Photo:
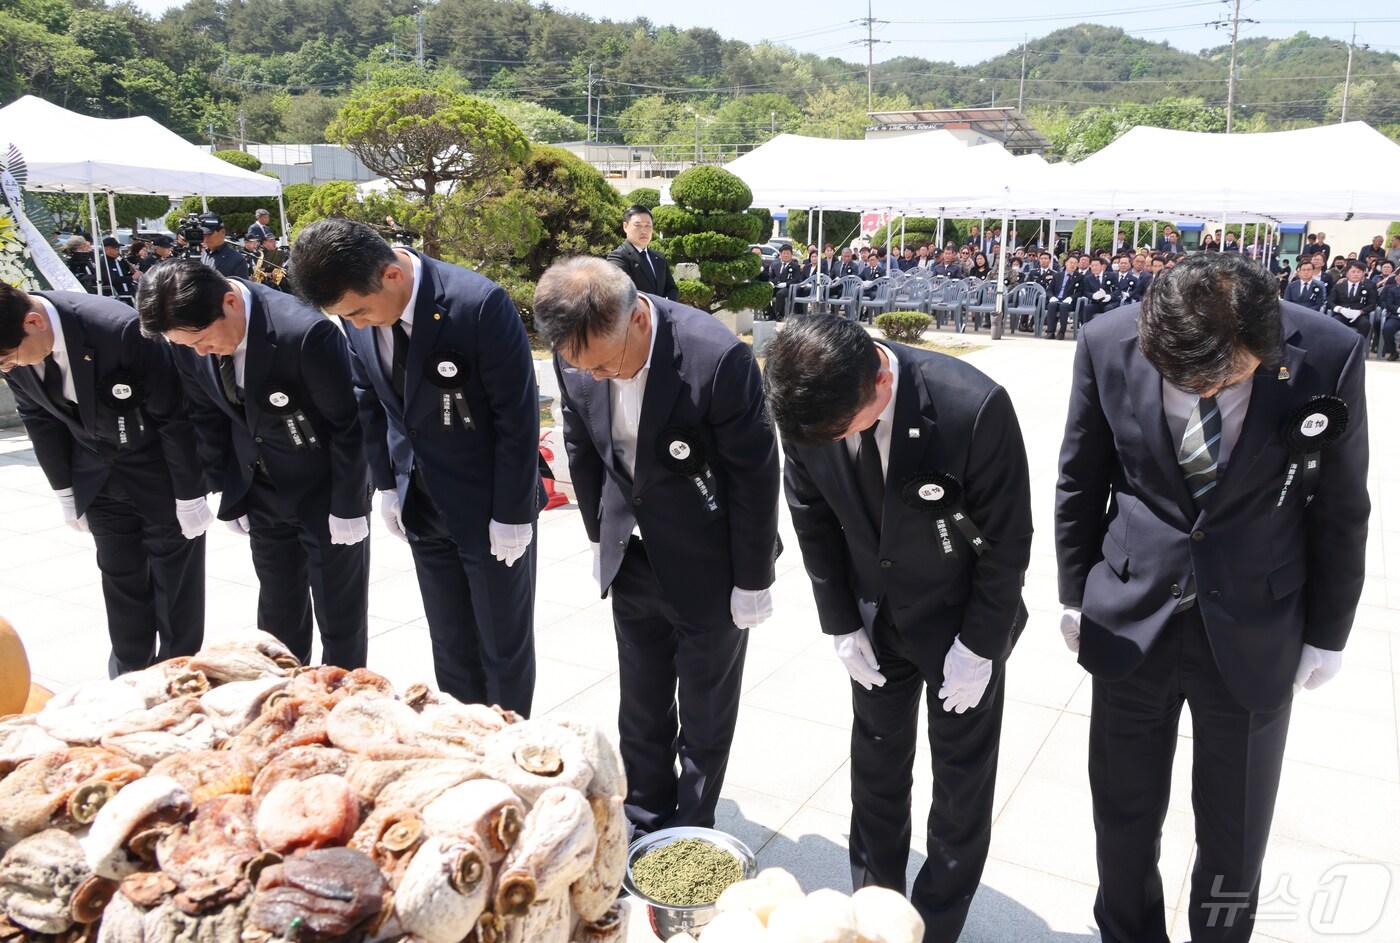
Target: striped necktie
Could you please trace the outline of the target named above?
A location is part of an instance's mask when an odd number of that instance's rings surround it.
[[[1217,484],[1219,455],[1222,436],[1222,416],[1218,405],[1214,397],[1199,397],[1192,411],[1179,448],[1178,460],[1197,508],[1201,507],[1204,498],[1210,494]]]

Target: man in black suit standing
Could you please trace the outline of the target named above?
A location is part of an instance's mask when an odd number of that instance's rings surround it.
[[[423,598],[439,688],[464,702],[495,704],[526,716],[531,712],[536,674],[533,627],[536,562],[534,527],[544,498],[539,478],[539,398],[529,343],[520,317],[505,290],[481,275],[406,248],[392,247],[367,224],[330,218],[307,227],[294,243],[292,265],[302,298],[343,321],[353,357],[354,379],[374,487],[380,491],[380,514],[391,532],[409,542]]]
[[[179,379],[167,345],[142,336],[136,312],[127,304],[78,292],[24,292],[0,281],[0,370],[9,384],[40,465],[61,506],[66,524],[94,536],[112,648],[107,667],[111,675],[142,669],[158,660],[197,652],[203,640],[205,588],[204,533],[212,521],[193,428],[187,419]]]
[[[624,243],[609,253],[607,260],[625,271],[639,290],[675,301],[678,297],[678,289],[666,259],[659,253],[648,248],[653,238],[654,228],[651,213],[644,205],[636,204],[625,210],[623,218]]]
[[[1046,291],[1046,329],[1048,338],[1064,339],[1069,320],[1076,308],[1080,295],[1081,274],[1078,270],[1079,258],[1073,255],[1066,257],[1062,270],[1054,270],[1051,266],[1051,258],[1049,252],[1041,254],[1041,267],[1040,280]]]
[[[1327,292],[1322,282],[1315,277],[1315,270],[1310,260],[1305,259],[1298,264],[1295,277],[1287,283],[1282,300],[1321,312],[1327,300]]]
[[[911,898],[926,923],[925,943],[951,943],[959,937],[989,848],[1006,660],[1027,619],[1020,591],[1030,556],[1032,529],[1027,463],[1020,430],[1008,394],[973,366],[943,355],[872,339],[857,323],[819,317],[788,326],[767,348],[765,372],[770,412],[784,443],[786,496],[825,632],[853,678],[851,862],[853,883],[904,890],[911,831],[911,791],[920,705],[928,685],[929,737],[936,788],[926,834],[929,857],[915,882]]]
[[[1347,265],[1344,278],[1338,279],[1333,285],[1327,300],[1327,312],[1340,323],[1351,328],[1365,338],[1369,338],[1372,330],[1371,315],[1379,303],[1379,295],[1373,283],[1365,278],[1365,268],[1361,263],[1354,261]]]
[[[1363,341],[1329,320],[1278,299],[1273,277],[1239,253],[1194,254],[1157,279],[1145,302],[1100,318],[1081,332],[1062,453],[1055,518],[1063,635],[1093,679],[1089,768],[1101,880],[1094,912],[1105,943],[1167,943],[1163,890],[1157,864],[1182,704],[1190,705],[1193,734],[1192,794],[1198,851],[1191,879],[1189,923],[1195,943],[1242,943],[1250,938],[1294,692],[1321,684],[1337,673],[1365,578],[1368,455]]]
[[[169,340],[184,382],[207,476],[222,497],[218,516],[235,532],[249,536],[254,568],[259,579],[258,627],[280,638],[304,664],[312,661],[313,611],[320,630],[323,663],[351,669],[366,665],[369,545],[367,462],[352,388],[348,347],[335,324],[297,299],[273,288],[226,276],[194,259],[161,263],[143,278],[137,300],[143,330]]]
[[[760,374],[749,347],[701,311],[638,292],[624,277],[599,260],[578,256],[555,264],[541,278],[533,301],[537,326],[555,351],[570,468],[602,595],[611,593],[620,669],[619,739],[628,781],[627,816],[641,834],[676,826],[713,826],[738,712],[747,631],[769,619],[778,543],[778,448],[765,412]]]

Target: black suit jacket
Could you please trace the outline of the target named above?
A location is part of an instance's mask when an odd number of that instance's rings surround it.
[[[1369,319],[1370,312],[1379,305],[1379,293],[1372,283],[1364,279],[1356,285],[1354,298],[1350,296],[1351,282],[1345,278],[1339,278],[1332,286],[1327,302],[1327,313],[1331,314],[1338,308],[1360,309],[1363,315],[1357,320]]]
[[[374,486],[379,490],[397,490],[402,500],[409,500],[409,479],[415,468],[460,549],[483,558],[489,549],[489,522],[522,524],[536,521],[542,497],[539,475],[539,401],[533,361],[521,317],[503,288],[475,272],[418,253],[422,265],[407,365],[404,401],[398,397],[379,357],[375,329],[344,324],[352,353],[355,394],[359,402]],[[469,431],[458,416],[442,423],[442,390],[427,380],[434,355],[455,354],[465,367],[466,379],[461,389],[474,425]]]
[[[1288,282],[1283,296],[1283,300],[1309,308],[1315,311],[1321,311],[1327,300],[1327,290],[1324,284],[1314,280],[1303,282],[1298,279],[1293,279]]]
[[[561,386],[565,439],[576,496],[589,539],[600,546],[603,595],[615,578],[634,526],[639,529],[658,582],[682,621],[697,626],[731,626],[730,592],[734,587],[759,591],[773,584],[778,550],[778,458],[776,441],[767,417],[759,371],[749,347],[704,312],[651,296],[655,340],[639,421],[634,481],[615,457],[612,438],[610,383],[563,371],[559,359],[554,360]],[[690,477],[662,465],[657,452],[665,434],[678,430],[701,445],[713,475],[718,512],[708,512]]]
[[[839,260],[832,264],[831,277],[835,280],[847,276],[860,276],[861,265],[855,261],[843,262]]]
[[[999,659],[1008,656],[1027,618],[1020,594],[1030,555],[1032,528],[1027,464],[1022,436],[1008,394],[983,373],[955,358],[887,342],[898,361],[899,373],[883,509],[884,526],[878,534],[864,507],[844,440],[810,447],[785,443],[784,483],[789,507],[817,604],[822,632],[833,635],[871,628],[881,604],[905,636],[940,660],[955,637],[984,658]],[[949,526],[957,555],[944,555],[932,515],[905,507],[900,491],[911,478],[930,472],[949,474],[960,480],[966,493],[962,508],[987,541],[980,557],[957,529]]]
[[[1061,269],[1048,272],[1042,271],[1039,281],[1045,289],[1049,298],[1058,298],[1064,301],[1073,302],[1078,298],[1081,289],[1082,275],[1077,269],[1073,274]]]
[[[628,240],[607,255],[609,261],[626,271],[639,291],[659,295],[673,301],[678,298],[678,289],[666,259],[659,253],[649,248],[645,251],[646,257]]]
[[[1240,436],[1206,511],[1194,510],[1163,410],[1161,378],[1139,351],[1135,305],[1096,319],[1081,332],[1060,466],[1055,517],[1060,599],[1065,606],[1082,609],[1080,663],[1093,674],[1116,680],[1132,672],[1168,622],[1194,573],[1201,615],[1224,682],[1242,706],[1255,711],[1273,710],[1288,701],[1303,642],[1338,651],[1345,645],[1363,585],[1369,500],[1366,485],[1368,451],[1363,342],[1351,331],[1308,310],[1283,303],[1283,346],[1278,364],[1259,369]],[[1351,418],[1344,434],[1324,455],[1314,499],[1306,506],[1297,494],[1275,510],[1290,458],[1282,433],[1287,418],[1322,393],[1339,397],[1348,403]]]
[[[775,285],[785,285],[798,284],[803,280],[802,271],[803,266],[794,259],[784,264],[780,262],[776,264],[774,268],[773,281]]]
[[[289,294],[239,279],[230,279],[248,287],[253,301],[248,314],[243,406],[231,406],[223,391],[215,357],[202,357],[189,347],[175,347],[175,358],[183,375],[211,489],[223,493],[218,518],[231,521],[247,513],[245,501],[259,461],[275,486],[280,512],[324,537],[328,534],[327,515],[350,519],[365,516],[368,510],[368,465],[354,397],[349,349],[335,322]],[[299,425],[295,416],[278,413],[282,408],[299,410],[316,436],[315,446],[303,435],[299,446],[286,421]]]
[[[174,500],[203,497],[205,489],[194,430],[186,414],[184,397],[168,344],[142,336],[136,311],[125,303],[80,292],[36,292],[57,310],[77,399],[77,416],[51,401],[44,389],[39,368],[17,367],[5,374],[40,465],[53,490],[73,488],[76,511],[81,516],[110,479],[121,479],[129,497],[149,520],[174,522]]]

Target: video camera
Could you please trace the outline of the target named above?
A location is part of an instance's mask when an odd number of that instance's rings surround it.
[[[197,255],[201,252],[205,231],[200,213],[190,213],[180,218],[177,223],[176,231],[183,241],[185,245],[176,247],[175,254],[180,255]]]

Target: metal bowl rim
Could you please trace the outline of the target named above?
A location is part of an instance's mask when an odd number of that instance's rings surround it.
[[[699,827],[676,827],[656,831],[636,839],[628,847],[627,867],[624,877],[624,886],[628,893],[650,906],[679,913],[694,913],[714,908],[716,902],[692,905],[676,905],[658,901],[641,892],[636,886],[632,874],[632,863],[647,852],[682,839],[699,839],[704,840],[730,854],[739,861],[741,868],[741,880],[752,878],[757,868],[756,857],[746,844],[736,837],[720,830]]]

